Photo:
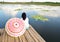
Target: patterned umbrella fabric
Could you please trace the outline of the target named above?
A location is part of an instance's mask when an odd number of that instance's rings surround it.
[[[15,37],[17,37],[23,35],[26,30],[25,27],[24,21],[18,18],[11,18],[11,19],[7,21],[5,28],[6,31],[8,35]]]

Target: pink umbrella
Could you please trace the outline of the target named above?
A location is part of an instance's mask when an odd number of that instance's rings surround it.
[[[5,29],[8,34],[9,35],[15,37],[17,37],[23,35],[26,30],[24,25],[24,21],[18,18],[13,18],[9,20],[8,20],[6,24]]]

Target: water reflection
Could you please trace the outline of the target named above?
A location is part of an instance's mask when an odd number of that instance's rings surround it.
[[[0,28],[4,28],[7,21],[9,19],[13,17],[16,17],[21,18],[21,14],[23,11],[26,12],[28,17],[29,17],[30,21],[29,21],[31,25],[35,28],[38,33],[41,34],[42,37],[48,42],[60,42],[59,38],[60,40],[59,36],[60,38],[60,14],[59,9],[60,11],[60,6],[55,7],[51,6],[43,6],[29,5],[30,6],[24,5],[2,5],[0,4],[1,5],[0,8]],[[37,21],[30,17],[31,16],[36,14],[39,14],[44,16],[48,18],[50,20],[46,22],[41,21]],[[15,11],[14,10],[18,8],[21,8],[25,10]],[[13,6],[14,6],[14,7],[13,8]],[[9,8],[8,9],[8,7],[9,7]],[[32,11],[32,9],[33,9],[33,10]],[[49,11],[48,12],[48,10],[49,10]],[[13,15],[12,16],[12,14],[13,14]]]

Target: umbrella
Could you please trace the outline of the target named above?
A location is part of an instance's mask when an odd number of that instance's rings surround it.
[[[8,20],[5,27],[5,31],[6,31],[8,35],[15,37],[17,37],[23,35],[26,30],[24,25],[24,21],[18,18],[12,18]]]

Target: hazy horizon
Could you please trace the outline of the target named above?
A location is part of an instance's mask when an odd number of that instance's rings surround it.
[[[4,1],[5,2],[32,2],[30,1],[37,2],[60,2],[60,0],[0,0],[0,2]]]

